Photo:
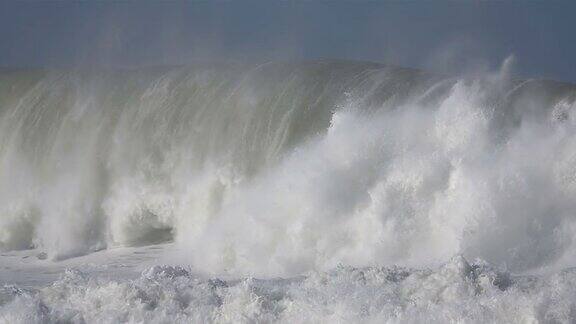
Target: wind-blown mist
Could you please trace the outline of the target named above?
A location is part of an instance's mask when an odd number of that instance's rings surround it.
[[[0,78],[0,246],[4,251],[40,247],[53,259],[62,259],[117,245],[144,245],[173,239],[185,246],[183,258],[210,274],[226,271],[264,275],[291,274],[343,265],[397,264],[421,266],[443,262],[457,254],[482,258],[520,272],[560,263],[574,264],[576,225],[576,140],[575,88],[551,82],[511,80],[505,72],[474,78],[439,78],[415,71],[372,64],[341,62],[310,62],[241,66],[149,69],[137,71],[4,71]]]

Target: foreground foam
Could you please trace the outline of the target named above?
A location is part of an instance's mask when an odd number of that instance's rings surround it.
[[[329,322],[339,323],[362,322],[418,323],[423,321],[437,323],[454,322],[483,323],[570,322],[576,311],[576,271],[569,270],[541,277],[512,276],[495,270],[484,262],[468,263],[463,257],[457,257],[439,268],[418,270],[406,268],[358,268],[343,266],[327,272],[315,272],[295,278],[261,280],[250,278],[236,280],[200,279],[182,267],[156,266],[144,271],[139,279],[120,281],[97,279],[85,273],[69,270],[56,283],[38,290],[23,290],[16,287],[4,287],[0,296],[4,296],[0,308],[0,323],[38,323],[53,322],[92,323],[143,322],[166,323],[226,323],[281,322],[288,323]]]

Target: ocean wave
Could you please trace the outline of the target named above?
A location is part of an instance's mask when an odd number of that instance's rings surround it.
[[[440,265],[459,253],[471,259],[478,257],[517,273],[575,266],[576,194],[576,123],[574,86],[554,82],[512,79],[505,68],[500,72],[460,77],[433,76],[419,71],[358,62],[321,61],[297,63],[271,63],[258,66],[230,65],[115,71],[5,71],[0,74],[0,250],[37,249],[45,251],[50,260],[60,260],[115,246],[136,246],[174,240],[184,250],[169,257],[207,273],[262,276],[292,276],[314,270],[325,271],[341,264],[359,267],[389,265],[424,267]]]

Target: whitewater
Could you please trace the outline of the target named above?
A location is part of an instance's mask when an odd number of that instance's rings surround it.
[[[576,86],[561,82],[515,78],[507,60],[499,71],[449,76],[367,62],[323,60],[258,64],[204,63],[182,66],[129,69],[0,69],[0,323],[270,323],[428,322],[505,323],[572,323],[576,321]]]

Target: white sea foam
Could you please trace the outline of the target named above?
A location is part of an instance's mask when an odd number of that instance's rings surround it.
[[[416,270],[400,268],[362,268],[340,267],[328,272],[315,272],[297,278],[260,280],[251,278],[229,281],[197,278],[184,269],[179,267],[157,266],[144,271],[139,279],[125,281],[94,279],[90,275],[76,271],[68,271],[57,281],[49,286],[36,291],[5,287],[3,293],[11,301],[0,309],[0,323],[43,323],[47,322],[98,323],[175,323],[194,322],[237,323],[270,322],[293,323],[342,323],[359,322],[420,323],[424,321],[434,323],[458,322],[481,323],[571,322],[576,308],[572,301],[576,298],[576,273],[571,270],[540,278],[516,277],[494,270],[483,262],[470,264],[461,257],[457,257],[435,270]]]

